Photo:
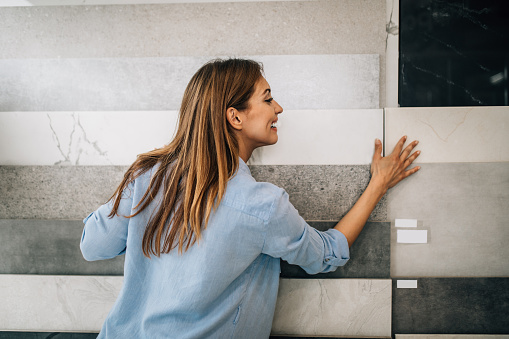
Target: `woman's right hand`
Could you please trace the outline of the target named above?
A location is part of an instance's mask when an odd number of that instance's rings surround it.
[[[386,191],[394,186],[405,178],[417,172],[420,168],[420,165],[410,169],[407,169],[419,155],[421,151],[417,151],[411,154],[412,150],[417,146],[418,141],[413,141],[403,149],[407,137],[403,136],[396,145],[392,153],[382,158],[382,152],[383,148],[382,143],[379,139],[376,139],[375,144],[375,151],[371,167],[371,180],[376,182],[381,185],[383,190]]]

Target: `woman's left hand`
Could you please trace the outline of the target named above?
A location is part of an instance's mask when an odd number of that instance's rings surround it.
[[[375,143],[375,151],[371,167],[371,171],[372,179],[381,184],[384,190],[394,187],[398,183],[405,178],[417,172],[420,168],[420,165],[410,169],[407,169],[419,155],[421,151],[417,151],[411,154],[412,150],[417,146],[418,141],[414,141],[402,150],[407,138],[405,135],[398,142],[393,151],[393,152],[385,157],[382,157],[382,151],[383,149],[381,141],[377,139]]]

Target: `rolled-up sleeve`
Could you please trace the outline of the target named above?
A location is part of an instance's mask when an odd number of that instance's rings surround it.
[[[131,186],[126,189],[122,196],[118,210],[118,214],[110,218],[108,216],[112,209],[112,201],[105,204],[100,207],[95,211],[89,214],[83,221],[85,225],[83,231],[80,243],[80,247],[83,257],[88,261],[109,259],[125,253],[126,247],[129,219],[125,217],[131,214],[132,202]]]
[[[335,271],[337,267],[345,265],[349,258],[349,247],[346,237],[340,232],[334,229],[323,232],[317,230],[308,225],[289,201],[288,194],[282,189],[279,195],[274,201],[267,224],[265,240],[262,252],[275,257],[279,257],[291,264],[300,265],[308,274],[312,274]]]

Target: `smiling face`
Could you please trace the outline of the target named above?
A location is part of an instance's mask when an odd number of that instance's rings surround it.
[[[248,102],[248,109],[241,111],[233,111],[236,115],[235,119],[238,124],[233,126],[236,128],[239,142],[240,154],[241,158],[245,161],[251,156],[252,151],[258,147],[275,144],[278,139],[276,123],[278,119],[278,115],[283,112],[283,108],[272,98],[270,87],[264,77],[260,77],[255,86],[254,92]]]

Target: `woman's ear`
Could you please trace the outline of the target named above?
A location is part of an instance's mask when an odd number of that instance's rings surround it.
[[[226,115],[228,121],[233,128],[237,130],[242,130],[242,117],[239,111],[233,107],[229,107],[227,110]]]

